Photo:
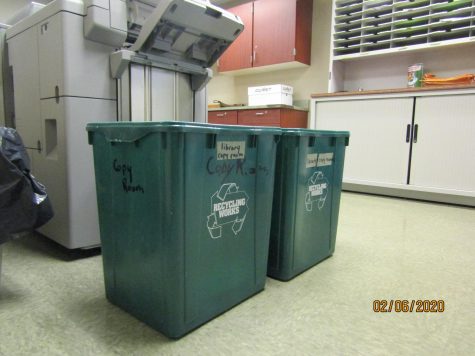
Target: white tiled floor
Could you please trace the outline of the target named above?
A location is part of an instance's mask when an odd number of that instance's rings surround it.
[[[112,354],[135,355],[335,355],[466,355],[475,353],[475,209],[347,193],[343,193],[335,255],[289,282],[280,282],[269,279],[264,291],[201,327],[178,341],[171,341],[107,302],[104,295],[101,256],[93,253],[68,253],[41,237],[26,238],[5,244],[0,292],[0,355],[107,355]],[[375,313],[372,308],[374,299],[431,299],[444,300],[446,310],[442,313]]]

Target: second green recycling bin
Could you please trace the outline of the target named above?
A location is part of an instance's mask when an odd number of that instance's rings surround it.
[[[170,122],[166,123],[108,123],[88,125],[89,141],[93,146],[106,293],[109,300],[169,337],[177,338],[263,289],[266,277],[276,149],[281,129],[220,126]]]
[[[289,280],[322,260],[332,255],[335,249],[335,243],[338,219],[345,151],[349,141],[349,132],[320,131],[301,129],[283,129],[277,153],[275,185],[268,267],[268,276],[282,280]]]

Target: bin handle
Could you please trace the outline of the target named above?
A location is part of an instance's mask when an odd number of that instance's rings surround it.
[[[312,147],[315,146],[316,139],[315,136],[310,136],[308,142],[308,147]]]
[[[142,129],[138,128],[133,133],[119,134],[115,134],[114,129],[103,129],[102,132],[107,142],[112,144],[119,143],[133,143],[142,139],[147,136],[153,132],[146,128]],[[90,144],[92,141],[92,137],[90,137]]]
[[[206,141],[206,146],[208,149],[212,149],[216,147],[216,134],[207,134]]]

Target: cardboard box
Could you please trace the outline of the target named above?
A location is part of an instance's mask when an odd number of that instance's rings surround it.
[[[423,69],[423,64],[421,63],[417,63],[419,64],[415,64],[408,67],[408,77],[407,86],[410,87],[421,87],[422,85]]]
[[[281,84],[275,84],[277,85],[272,85],[252,87],[248,88],[248,106],[273,105],[286,105],[293,106],[293,88],[289,86]]]

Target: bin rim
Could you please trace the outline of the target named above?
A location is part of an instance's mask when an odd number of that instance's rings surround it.
[[[282,128],[282,136],[302,136],[325,137],[341,137],[350,138],[350,131],[341,131],[319,130],[306,129],[290,128]]]
[[[104,134],[107,140],[113,142],[134,142],[154,132],[165,132],[178,133],[191,132],[209,134],[228,134],[263,135],[281,135],[282,129],[275,127],[252,126],[232,125],[218,125],[214,124],[179,121],[164,121],[162,122],[106,122],[88,123],[86,129],[90,134],[97,132]]]

